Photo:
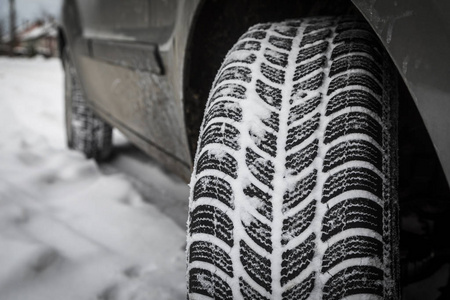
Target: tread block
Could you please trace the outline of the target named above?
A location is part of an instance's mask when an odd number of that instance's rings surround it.
[[[358,55],[354,54],[354,55],[341,58],[334,61],[333,62],[330,69],[329,76],[332,77],[345,72],[358,69],[360,70],[364,70],[370,73],[380,82],[382,82],[381,76],[382,72],[376,63],[371,59],[366,56]]]
[[[314,170],[306,176],[297,183],[294,188],[290,189],[286,191],[283,197],[283,204],[282,208],[283,214],[287,212],[298,205],[310,195],[316,184],[317,178],[317,170]]]
[[[354,30],[349,30],[343,31],[337,34],[333,41],[333,43],[361,43],[375,47],[379,46],[378,45],[378,42],[375,35],[370,31],[366,30],[356,29],[352,29]]]
[[[292,43],[293,39],[291,38],[285,38],[274,36],[270,36],[269,39],[269,43],[277,48],[282,49],[289,51],[290,51],[292,47]]]
[[[245,271],[253,280],[268,292],[270,293],[272,292],[271,283],[271,269],[270,271],[271,264],[270,260],[260,255],[255,251],[242,240],[240,242],[240,260]]]
[[[334,92],[349,86],[361,86],[371,90],[371,91],[377,95],[382,95],[382,89],[378,82],[370,76],[366,74],[350,73],[351,74],[346,74],[338,76],[332,79],[327,92],[327,95],[331,95]]]
[[[286,67],[287,66],[288,58],[288,54],[286,53],[280,52],[273,49],[267,48],[265,48],[264,53],[264,57],[271,63],[282,67]]]
[[[322,56],[311,62],[303,64],[300,64],[296,67],[293,80],[296,81],[308,75],[317,70],[322,69],[326,64],[327,60],[325,56]]]
[[[232,209],[234,209],[234,194],[231,186],[225,179],[214,176],[203,176],[195,183],[193,197],[194,201],[195,201],[201,198],[209,198],[218,200]]]
[[[266,31],[256,30],[254,31],[250,31],[242,36],[241,36],[240,40],[247,39],[254,39],[261,40],[265,38],[267,34]]]
[[[244,229],[248,235],[254,242],[265,250],[269,253],[272,253],[271,231],[271,227],[263,223],[254,217],[249,224],[245,224],[249,222],[242,222]]]
[[[329,27],[333,25],[333,21],[329,20],[331,21],[323,21],[316,23],[318,24],[313,24],[306,27],[303,33],[306,35],[307,34],[309,34],[315,31],[321,31],[325,29],[323,28]]]
[[[238,143],[238,139],[240,135],[239,131],[233,126],[227,123],[223,122],[217,122],[209,125],[206,129],[201,138],[201,143],[200,147],[203,148],[207,145],[215,143],[216,144],[222,144],[227,146],[234,150],[239,150],[240,148]]]
[[[362,134],[366,135],[371,138],[379,144],[383,143],[382,142],[382,128],[380,123],[367,113],[359,112],[352,112],[348,113],[342,114],[332,119],[327,125],[325,130],[324,141],[325,144],[328,144],[333,141],[340,137],[345,136],[351,134]]]
[[[246,92],[247,90],[244,86],[234,83],[228,83],[215,88],[208,107],[215,104],[215,102],[224,98],[245,99]]]
[[[272,189],[272,182],[274,174],[274,167],[273,163],[269,160],[264,158],[252,150],[251,148],[246,148],[246,163],[248,168],[253,175],[262,183]]]
[[[259,97],[265,102],[271,106],[279,110],[281,109],[281,105],[282,97],[281,89],[276,88],[269,85],[258,79],[256,83],[256,91]]]
[[[294,89],[292,95],[291,93],[291,97],[296,94],[298,90],[309,91],[314,91],[318,89],[318,88],[322,86],[324,79],[324,73],[322,72],[304,81],[294,84]]]
[[[371,56],[376,63],[381,64],[381,55],[379,51],[378,52],[378,47],[374,47],[374,45],[369,45],[365,43],[352,41],[352,43],[342,43],[336,46],[333,50],[331,56],[332,61],[333,61],[342,56],[347,55],[352,55],[355,53],[364,53]]]
[[[382,180],[378,174],[371,170],[363,167],[354,167],[350,168],[347,168],[329,176],[324,184],[323,191],[322,203],[326,203],[331,199],[349,190],[361,190],[370,192],[375,195],[381,195],[382,187]]]
[[[276,153],[277,139],[276,135],[270,132],[266,131],[265,130],[263,135],[262,137],[260,133],[257,134],[250,130],[249,134],[251,138],[257,147],[268,154],[273,157],[275,157]]]
[[[349,91],[343,91],[338,93],[331,98],[327,104],[326,115],[327,116],[344,109],[351,107],[362,107],[370,110],[380,117],[382,114],[382,109],[380,101],[374,97],[371,93],[363,90],[353,90]]]
[[[275,112],[271,112],[271,113],[270,117],[263,119],[262,118],[262,123],[277,132],[278,132],[279,128],[279,114]]]
[[[336,33],[339,33],[351,30],[359,30],[372,31],[371,27],[370,26],[367,22],[356,21],[353,19],[349,19],[351,20],[340,22],[336,27]]]
[[[319,126],[320,118],[320,114],[318,113],[311,118],[297,126],[289,128],[287,137],[285,150],[288,151],[301,143],[315,133]]]
[[[345,230],[353,228],[364,228],[372,230],[382,235],[382,222],[383,218],[382,213],[382,208],[378,204],[371,200],[363,198],[351,198],[343,201],[332,207],[325,215],[323,221],[322,235],[321,238],[324,242],[333,236]]]
[[[231,51],[247,50],[248,51],[259,51],[261,47],[261,43],[258,41],[251,40],[247,40],[237,44],[233,47]]]
[[[315,248],[315,241],[316,236],[313,232],[308,238],[297,246],[291,249],[284,251],[282,255],[281,285],[284,286],[292,280],[294,279],[310,265],[314,256]]]
[[[207,115],[205,119],[205,124],[209,123],[215,118],[228,118],[236,122],[242,122],[242,110],[238,103],[234,101],[219,101],[214,103],[209,110]]]
[[[364,161],[370,163],[376,167],[377,169],[381,170],[382,166],[382,154],[380,150],[371,143],[364,140],[348,140],[340,143],[330,148],[326,154],[323,164],[323,172],[327,172],[332,169],[347,162],[352,161]]]
[[[382,242],[374,238],[365,236],[352,236],[337,242],[329,247],[325,252],[323,258],[322,268],[321,272],[325,273],[335,266],[342,262],[349,259],[356,258],[374,258],[381,262],[383,255],[383,247]]]
[[[251,64],[255,62],[256,60],[256,56],[254,53],[248,52],[247,56],[244,56],[240,53],[238,56],[234,51],[235,55],[231,55],[227,58],[226,58],[221,67],[219,71],[220,72],[225,69],[230,65],[236,63],[247,64]],[[236,51],[238,52],[242,52],[242,50],[240,51]]]
[[[302,149],[294,153],[287,156],[285,166],[287,173],[292,175],[296,175],[302,172],[305,168],[309,167],[317,156],[318,150],[318,141],[317,139],[312,142]]]
[[[233,271],[232,262],[230,256],[223,249],[216,245],[210,242],[204,241],[195,241],[190,245],[189,252],[189,262],[191,263],[195,261],[202,261],[217,267],[233,279]]]
[[[196,268],[194,268],[189,271],[189,294],[199,294],[216,299],[233,300],[232,290],[225,280],[207,270]]]
[[[300,44],[300,47],[302,47],[306,45],[315,43],[316,42],[321,41],[327,38],[331,37],[332,33],[333,32],[329,29],[325,29],[317,32],[314,32],[307,34],[304,35],[302,40]]]
[[[309,227],[315,216],[317,200],[312,200],[306,207],[290,217],[288,217],[283,220],[282,235],[282,239],[281,244],[284,246],[301,234],[306,229]]]
[[[223,153],[219,153],[216,151],[209,150],[202,153],[197,163],[197,175],[206,170],[216,170],[221,172],[235,179],[237,178],[237,162],[234,157],[233,157],[228,153],[224,151]]]
[[[255,198],[259,200],[260,202],[257,208],[256,209],[258,213],[259,213],[267,219],[271,221],[273,220],[273,218],[272,211],[273,211],[271,199],[271,195],[268,193],[264,192],[256,186],[253,184],[251,184],[246,187],[245,187],[243,191],[246,196],[250,198]]]
[[[299,283],[293,286],[286,290],[282,293],[282,300],[304,300],[308,299],[311,293],[315,286],[315,282],[316,272],[312,272],[306,279]]]
[[[325,284],[323,291],[323,300],[338,300],[352,295],[365,294],[371,294],[379,296],[381,298],[383,295],[383,272],[378,268],[370,266],[352,266],[341,271],[332,276]]]
[[[260,68],[261,72],[261,74],[270,81],[277,84],[283,84],[285,81],[285,71],[273,67],[267,64],[263,63],[262,63]]]
[[[328,49],[329,45],[328,41],[324,41],[320,43],[306,48],[301,49],[298,54],[296,60],[296,64],[298,64],[319,54],[323,54]]]
[[[271,300],[263,296],[257,291],[253,288],[252,288],[250,284],[245,281],[241,276],[239,279],[240,290],[244,300]]]
[[[224,212],[217,208],[213,206],[209,205],[198,205],[193,211],[191,215],[192,221],[190,224],[190,235],[201,233],[206,234],[217,237],[223,241],[231,247],[233,246],[233,229],[234,227],[232,221]]]
[[[219,76],[216,82],[216,86],[223,82],[229,80],[239,80],[247,83],[251,81],[251,71],[248,67],[240,66],[232,66],[223,70],[221,74]]]
[[[318,107],[322,101],[322,94],[320,93],[319,95],[312,98],[300,101],[297,101],[291,100],[291,102],[301,102],[300,104],[292,106],[292,107],[289,113],[289,116],[287,124],[290,125],[294,122],[301,119],[318,108]],[[307,95],[303,95],[304,98]]]
[[[282,26],[276,26],[273,30],[278,33],[285,36],[294,38],[297,34],[298,28],[294,26],[290,27],[292,26],[280,25]]]

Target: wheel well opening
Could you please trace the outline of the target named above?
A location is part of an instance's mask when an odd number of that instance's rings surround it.
[[[213,80],[226,54],[242,34],[251,26],[259,23],[283,21],[289,19],[296,19],[311,16],[333,16],[355,14],[360,14],[349,0],[308,0],[302,1],[280,0],[259,1],[249,0],[208,0],[201,3],[196,17],[195,26],[189,40],[187,57],[185,66],[184,83],[184,95],[185,117],[188,138],[192,161],[195,154],[200,126],[204,109]]]
[[[226,54],[239,37],[252,25],[265,22],[273,22],[312,16],[339,15],[347,14],[360,15],[350,1],[287,1],[281,0],[260,2],[247,0],[235,1],[210,0],[204,1],[196,19],[196,28],[189,41],[184,88],[186,125],[192,158],[195,154],[199,130],[203,116],[203,112],[213,80]],[[415,224],[431,224],[428,232],[421,236],[407,233],[409,225],[401,224],[401,238],[400,251],[404,266],[410,262],[409,257],[418,258],[428,254],[430,244],[436,249],[447,249],[443,238],[450,216],[450,189],[432,142],[423,121],[408,89],[400,76],[397,76],[399,91],[398,147],[399,157],[399,195],[401,220],[415,218]],[[402,274],[403,286],[417,280],[408,274]]]

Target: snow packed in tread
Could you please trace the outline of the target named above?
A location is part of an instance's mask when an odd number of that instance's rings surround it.
[[[285,213],[298,205],[309,196],[316,185],[317,177],[317,171],[315,169],[302,179],[298,181],[296,185],[292,188],[286,191],[283,197],[283,205],[282,212]]]
[[[215,236],[223,241],[231,247],[233,246],[233,224],[231,220],[224,212],[217,208],[213,206],[209,205],[201,205],[196,207],[192,213],[192,222],[190,225],[190,231],[191,235],[197,233],[202,233],[210,235]]]
[[[191,185],[190,212],[188,231],[188,282],[190,295],[200,294],[213,299],[237,299],[276,300],[337,299],[354,295],[383,297],[392,287],[383,287],[389,269],[386,253],[386,219],[391,213],[382,206],[389,185],[387,158],[389,137],[384,134],[390,126],[387,105],[387,89],[384,85],[386,71],[383,65],[383,54],[375,36],[364,22],[353,21],[351,17],[338,19],[330,17],[256,25],[250,28],[230,50],[214,81],[202,126]]]
[[[196,183],[193,190],[193,201],[197,200],[201,198],[205,198],[216,199],[226,205],[232,209],[234,209],[234,204],[233,191],[230,184],[224,179],[220,178],[216,176],[202,176]]]
[[[217,154],[212,151],[205,151],[200,157],[198,161],[197,168],[197,172],[200,173],[205,170],[216,170],[221,172],[233,178],[237,178],[237,163],[235,159],[231,155],[227,153],[223,154]]]
[[[244,300],[269,300],[269,299],[263,296],[257,291],[253,288],[252,288],[250,284],[245,281],[241,276],[239,279],[240,290],[242,294]]]
[[[355,266],[344,269],[331,277],[329,281],[325,284],[323,298],[325,300],[338,300],[352,295],[365,294],[372,294],[382,296],[382,290],[383,292],[382,283],[383,273],[379,268],[371,266]]]
[[[223,279],[207,270],[202,269],[198,268],[192,268],[189,273],[189,292],[199,294],[210,297],[214,299],[233,300],[232,292],[230,287]]]
[[[271,279],[270,264],[270,260],[260,255],[253,249],[249,246],[242,239],[240,242],[240,259],[243,267],[251,278],[267,291],[270,293],[271,291]]]
[[[354,228],[364,228],[372,230],[382,235],[382,211],[380,206],[371,200],[363,198],[353,198],[351,199],[347,199],[339,203],[326,212],[323,221],[323,233],[321,237],[322,241],[326,242],[331,237],[342,231]]]
[[[284,286],[299,275],[303,271],[309,266],[313,258],[315,249],[315,243],[314,241],[316,237],[313,232],[305,241],[292,249],[288,249],[282,253],[282,259],[281,282],[282,286]]]
[[[340,263],[344,262],[346,260],[354,258],[362,258],[369,257],[374,258],[381,261],[382,255],[382,245],[381,241],[371,237],[363,236],[353,236],[340,240],[329,247],[324,254],[322,268],[321,272],[324,273],[328,272],[332,268]]]
[[[231,259],[229,255],[222,249],[218,246],[210,242],[202,241],[197,241],[192,243],[190,249],[189,262],[191,263],[195,261],[203,261],[218,267],[221,270],[229,276],[233,278],[233,271]]]
[[[308,299],[315,285],[315,279],[316,273],[313,272],[303,281],[284,291],[282,295],[282,300],[303,300]]]

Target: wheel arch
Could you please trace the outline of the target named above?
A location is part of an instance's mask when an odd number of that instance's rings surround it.
[[[447,55],[450,51],[450,22],[445,13],[450,11],[450,2],[443,0],[438,0],[425,3],[417,0],[397,1],[383,0],[379,1],[359,0],[351,0],[372,27],[389,54],[419,113],[430,137],[440,161],[448,182],[450,185],[450,117],[450,85],[448,85],[448,78],[450,74],[450,60]]]
[[[262,22],[272,22],[292,18],[349,13],[362,15],[373,28],[394,62],[402,82],[406,85],[405,95],[418,109],[439,157],[448,181],[450,182],[450,137],[450,117],[450,86],[446,82],[450,68],[450,60],[441,64],[444,54],[450,52],[450,22],[438,13],[443,10],[443,6],[450,6],[443,0],[435,1],[432,6],[421,10],[425,5],[418,0],[408,1],[396,1],[382,0],[377,2],[366,0],[317,0],[292,1],[274,0],[261,2],[245,0],[217,1],[202,1],[197,9],[187,46],[187,52],[183,77],[183,87],[185,120],[191,155],[194,156],[204,107],[211,84],[224,56],[238,38],[249,26]],[[411,30],[431,19],[427,14],[431,12],[431,18],[438,20],[432,25],[428,26],[426,30],[416,31]],[[252,12],[248,15],[236,16],[235,11]],[[438,47],[438,56],[433,58],[432,51]],[[441,48],[440,40],[445,40]],[[440,26],[443,32],[436,30]],[[435,67],[439,72],[432,72]],[[432,45],[426,43],[431,39]],[[430,38],[429,30],[433,31]]]
[[[197,8],[187,42],[183,76],[184,116],[192,161],[195,154],[199,130],[203,115],[203,111],[212,82],[227,52],[238,39],[249,27],[258,23],[284,21],[282,20],[313,16],[324,16],[328,15],[335,16],[345,14],[359,14],[350,0],[304,0],[300,1],[282,0],[255,1],[249,0],[202,0]]]

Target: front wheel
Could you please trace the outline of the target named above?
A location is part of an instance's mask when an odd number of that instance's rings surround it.
[[[188,299],[343,299],[397,299],[399,295],[398,280],[398,238],[396,180],[395,94],[396,90],[389,60],[367,24],[350,18],[315,18],[303,20],[253,26],[243,35],[227,55],[216,77],[205,111],[191,183],[187,246],[188,273]]]

